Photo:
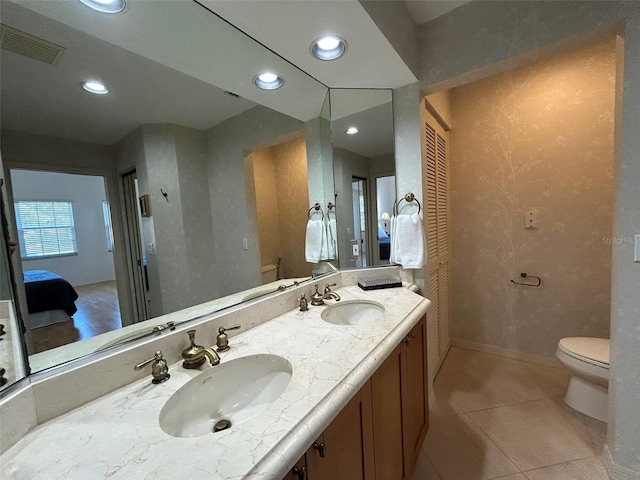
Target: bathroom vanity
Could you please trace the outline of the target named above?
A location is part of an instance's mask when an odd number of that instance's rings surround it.
[[[341,272],[321,278],[319,284],[332,283],[346,306],[350,300],[377,306],[383,310],[377,318],[365,315],[354,323],[330,321],[321,313],[341,303],[331,300],[302,312],[296,305],[301,292],[310,297],[314,284],[308,284],[213,315],[135,345],[125,346],[82,366],[40,379],[34,378],[29,386],[39,424],[2,455],[2,476],[7,479],[134,478],[182,478],[259,479],[304,478],[291,470],[308,473],[308,478],[401,478],[410,476],[428,426],[425,314],[431,302],[405,288],[363,291],[354,284],[365,273]],[[236,387],[215,372],[243,359],[247,369],[253,368],[249,356],[261,363],[263,359],[278,359],[291,377],[282,393],[257,415],[217,432],[194,430],[188,420],[190,407],[185,402],[184,431],[168,429],[161,413],[173,395],[197,375],[196,393],[201,386],[223,399],[226,387],[231,395]],[[195,328],[197,342],[206,346],[214,345],[218,326],[241,323],[244,330],[228,339],[232,349],[220,353],[221,363],[213,367],[206,363],[200,370],[183,369],[179,354],[188,344],[186,329]],[[170,380],[152,385],[151,368],[135,373],[132,366],[152,356],[160,349],[169,363]],[[20,413],[19,400],[26,390],[5,401],[1,411],[4,419]],[[65,407],[69,390],[84,403]],[[174,412],[173,426],[183,420]]]

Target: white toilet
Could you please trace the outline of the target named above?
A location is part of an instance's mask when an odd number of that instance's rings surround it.
[[[570,370],[572,374],[565,398],[565,403],[576,410],[601,421],[607,422],[607,405],[610,355],[610,339],[587,337],[568,337],[559,340],[556,356],[564,366]]]

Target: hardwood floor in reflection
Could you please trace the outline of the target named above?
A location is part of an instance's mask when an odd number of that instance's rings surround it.
[[[107,281],[88,285],[74,287],[80,297],[75,302],[78,310],[70,320],[31,330],[35,354],[40,352],[88,338],[110,331],[122,328],[115,281]]]

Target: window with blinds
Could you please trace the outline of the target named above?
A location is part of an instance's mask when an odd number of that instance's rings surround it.
[[[72,203],[64,201],[19,201],[14,204],[22,259],[44,258],[53,256],[72,255],[77,254],[77,250]]]

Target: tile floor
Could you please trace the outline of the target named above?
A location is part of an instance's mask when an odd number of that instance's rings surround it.
[[[430,427],[412,480],[608,480],[601,454],[606,438],[606,424],[576,412],[565,405],[563,399],[569,376],[564,369],[548,367],[454,347],[449,352],[434,383],[435,402],[430,405]]]

